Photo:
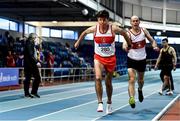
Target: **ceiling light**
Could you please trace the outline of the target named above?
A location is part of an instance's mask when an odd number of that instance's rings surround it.
[[[82,12],[82,14],[86,16],[87,14],[88,16],[88,12],[89,13],[87,9],[83,9]]]
[[[161,35],[161,31],[158,31],[157,30],[156,35],[160,36]]]
[[[56,21],[52,21],[52,23],[57,24],[55,23],[59,23]]]

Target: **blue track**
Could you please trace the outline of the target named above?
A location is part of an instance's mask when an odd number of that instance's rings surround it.
[[[106,115],[105,112],[99,113],[96,112],[97,104],[96,96],[94,86],[94,82],[87,82],[55,86],[47,87],[42,87],[38,90],[41,97],[40,99],[36,98],[36,99],[23,98],[23,90],[18,90],[6,91],[0,92],[0,120],[11,120],[26,121],[59,120],[79,120],[77,121],[84,120],[88,121],[117,120],[151,120],[167,105],[180,93],[180,87],[179,89],[180,81],[180,70],[177,70],[173,73],[175,89],[175,92],[173,96],[162,96],[158,95],[158,91],[159,91],[162,83],[159,77],[159,71],[146,72],[145,77],[145,82],[143,90],[144,95],[145,99],[142,103],[138,102],[136,93],[136,108],[132,109],[128,104],[128,94],[127,90],[128,84],[128,79],[127,75],[120,77],[120,79],[113,79],[113,88],[114,88],[112,100],[113,100],[113,113],[110,115]],[[104,110],[106,106],[106,97],[105,86],[104,89],[104,93],[103,97],[104,105]]]

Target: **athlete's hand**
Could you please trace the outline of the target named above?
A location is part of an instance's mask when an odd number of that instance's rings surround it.
[[[74,48],[77,49],[79,46],[79,42],[78,41],[74,44]]]
[[[154,47],[153,50],[157,52],[161,51],[160,50],[159,47]]]
[[[176,65],[174,63],[173,65],[173,71],[177,70],[176,69]]]
[[[123,48],[123,49],[126,53],[128,50],[127,48]]]
[[[39,62],[36,64],[39,69],[41,66],[40,62]]]
[[[123,50],[128,53],[130,49],[130,47],[123,47]]]
[[[159,69],[158,68],[156,64],[154,68],[155,71]]]

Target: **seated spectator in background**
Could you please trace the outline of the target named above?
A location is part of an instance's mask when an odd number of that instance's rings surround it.
[[[8,52],[8,54],[6,58],[7,63],[6,64],[7,67],[15,67],[16,66],[15,59],[10,49]]]
[[[16,68],[17,67],[23,68],[24,66],[24,56],[22,51],[21,53],[17,54],[16,64]],[[21,78],[20,80],[19,78],[19,84],[22,84],[23,78],[21,77],[24,77],[24,73],[23,69],[20,69],[19,74]]]
[[[8,46],[8,49],[12,51],[13,49],[14,44],[15,40],[10,34],[9,31],[6,31],[4,35],[5,35],[5,36],[4,40],[5,38]]]
[[[4,33],[1,38],[0,49],[0,50],[2,53],[2,67],[5,67],[7,63],[6,62],[6,58],[8,54],[8,41],[6,36],[8,35],[5,33]]]
[[[27,39],[20,37],[22,38],[19,37],[15,39],[17,40],[14,42],[14,51],[19,54],[22,53],[23,53],[25,44],[25,40]]]
[[[3,55],[1,50],[0,52],[0,59],[1,57],[0,62],[0,67],[3,67],[3,59],[2,61]]]
[[[53,52],[49,52],[48,55],[47,59],[47,63],[48,69],[49,67],[47,74],[48,72],[48,77],[50,77],[50,80],[53,81],[52,76],[53,78],[54,72],[55,71],[51,68],[54,68],[54,62],[55,56],[51,53]]]
[[[17,55],[16,64],[17,67],[23,67],[24,65],[24,56],[22,52]]]
[[[73,66],[74,65],[70,62],[72,61],[66,60],[65,59],[62,63],[62,67],[67,68],[72,68]]]
[[[69,44],[69,43],[66,42],[65,45],[66,50],[67,49],[69,53],[72,53],[72,50]]]
[[[42,65],[44,64],[44,55],[42,51],[42,48],[38,46],[37,49],[37,58],[38,60],[41,64]],[[41,66],[41,67],[42,67],[42,66]]]

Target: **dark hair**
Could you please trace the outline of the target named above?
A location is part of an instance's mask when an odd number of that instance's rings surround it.
[[[166,38],[162,39],[162,42],[168,42],[168,40],[169,39]]]
[[[99,11],[96,15],[97,18],[101,17],[105,17],[105,18],[109,19],[109,12],[105,10],[100,10],[102,11]]]

